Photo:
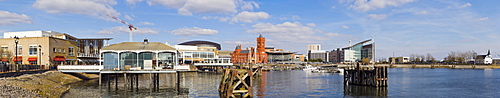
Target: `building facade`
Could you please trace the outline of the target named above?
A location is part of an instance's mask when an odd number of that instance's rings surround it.
[[[349,63],[362,61],[362,59],[368,59],[371,61],[373,60],[374,46],[374,42],[371,40],[373,39],[368,39],[350,46],[342,48],[333,49],[330,53],[329,58],[330,56],[330,62],[335,63]],[[371,41],[373,42],[371,43],[367,43]]]
[[[0,40],[0,45],[3,51],[2,58],[2,63],[19,64],[44,65],[74,64],[78,62],[76,53],[77,55],[78,43],[74,40],[77,39],[67,34],[50,31],[25,31],[21,32],[4,32],[4,38]],[[16,53],[16,45],[14,37],[18,37],[17,50],[17,55]]]
[[[237,45],[234,52],[230,55],[232,56],[231,61],[236,64],[243,63],[268,63],[268,55],[266,52],[265,42],[265,38],[264,38],[261,33],[257,39],[256,37],[257,44],[257,48],[251,47],[244,50],[243,50],[241,45]]]
[[[162,69],[173,68],[179,64],[178,59],[178,55],[177,51],[174,47],[158,42],[149,42],[146,38],[143,42],[124,42],[117,44],[110,45],[101,49],[100,53],[102,56],[103,61],[102,65],[105,70],[119,70],[127,68],[138,69]]]
[[[475,63],[478,64],[493,64],[493,59],[491,55],[490,51],[489,49],[486,55],[477,55],[475,59]]]
[[[309,60],[318,59],[320,59],[324,62],[329,62],[329,52],[321,50],[309,50],[308,52],[308,56]]]
[[[410,61],[409,62],[409,57],[404,57],[400,56],[402,57],[389,57],[389,62],[392,64],[396,64],[409,63]]]
[[[319,44],[313,44],[311,45],[307,45],[307,51],[314,50],[321,50],[321,45]]]

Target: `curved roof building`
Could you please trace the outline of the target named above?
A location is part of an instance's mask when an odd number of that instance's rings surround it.
[[[201,47],[215,47],[219,50],[221,50],[221,45],[217,43],[208,41],[187,41],[189,42],[184,42],[177,45],[189,45]]]

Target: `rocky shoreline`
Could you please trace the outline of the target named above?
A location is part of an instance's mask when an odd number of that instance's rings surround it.
[[[61,97],[64,93],[70,89],[70,85],[69,87],[68,84],[75,83],[84,80],[79,78],[72,75],[62,73],[58,71],[49,71],[39,74],[30,74],[22,75],[17,77],[1,78],[0,81],[0,97],[5,98],[43,98],[47,97],[52,98],[57,97],[55,98]],[[85,74],[79,74],[88,78],[97,78],[97,75]]]

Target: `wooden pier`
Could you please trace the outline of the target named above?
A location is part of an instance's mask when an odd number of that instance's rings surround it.
[[[372,67],[363,67],[358,64],[357,63],[356,67],[351,67],[344,70],[344,85],[355,85],[370,86],[381,87],[385,87],[389,84],[387,83],[388,81],[387,66],[375,66],[367,65]]]
[[[259,67],[260,68],[240,69],[224,69],[224,73],[223,73],[219,87],[219,92],[220,98],[249,98],[253,97],[252,92],[253,77],[261,75],[261,68]]]
[[[181,81],[180,75],[181,76],[182,71],[168,70],[102,70],[99,74],[99,84],[101,88],[103,86],[109,88],[107,89],[115,88],[115,90],[137,91],[139,91],[140,87],[139,86],[143,87],[147,87],[149,88],[151,92],[160,91],[160,78],[168,78],[173,81],[175,81],[174,88],[177,92],[179,95],[181,91],[182,93],[180,85]],[[140,83],[139,81],[143,79],[147,79],[148,77],[149,79],[145,84],[144,82]],[[121,83],[117,82],[120,80],[118,80],[121,75],[123,79]],[[165,77],[163,77],[159,76],[162,74],[169,75]],[[143,77],[139,80],[139,76]],[[107,81],[103,81],[104,78]],[[114,85],[110,84],[113,83]]]

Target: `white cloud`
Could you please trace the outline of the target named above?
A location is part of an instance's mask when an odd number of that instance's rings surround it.
[[[119,34],[123,33],[127,34],[131,31],[130,30],[127,26],[117,26],[119,27],[114,27],[105,29],[96,33],[100,34]],[[132,33],[137,34],[158,34],[158,31],[154,30],[150,28],[137,28],[137,30],[133,30]]]
[[[388,18],[387,17],[387,15],[383,14],[371,14],[367,16],[373,19],[380,20]]]
[[[226,22],[232,18],[228,17],[224,17],[212,16],[211,16],[205,16],[201,18],[205,20],[214,19],[218,19],[219,21]]]
[[[146,22],[142,21],[144,22],[139,23],[139,25],[156,25],[154,23]]]
[[[155,5],[157,4],[162,5],[169,8],[177,9],[179,14],[184,15],[193,15],[193,13],[201,13],[222,14],[235,13],[237,12],[236,5],[235,1],[231,0],[149,0],[148,3],[150,5]]]
[[[58,0],[37,0],[32,6],[35,8],[43,10],[49,13],[57,14],[62,13],[70,13],[75,14],[86,15],[95,17],[108,20],[113,20],[106,16],[106,14],[107,14],[115,16],[121,15],[116,10],[111,7],[111,5],[115,5],[118,3],[114,0],[66,0],[62,1]]]
[[[271,36],[274,40],[282,42],[299,43],[315,43],[324,41],[329,39],[333,37],[329,37],[327,36],[335,35],[335,33],[332,34],[326,33],[323,31],[311,28],[312,27],[303,26],[301,23],[297,22],[292,22],[294,23],[289,22],[285,22],[283,23],[274,25],[270,23],[259,23],[252,26],[253,29],[245,31],[248,33],[260,33],[262,34]],[[337,34],[340,35],[342,34]]]
[[[426,11],[422,11],[413,13],[415,15],[419,15],[428,14],[428,12]]]
[[[256,2],[250,1],[236,0],[235,1],[240,7],[240,9],[245,10],[253,10],[255,8],[259,8],[259,6]]]
[[[458,8],[463,8],[471,6],[473,6],[469,3],[467,3],[463,5]]]
[[[315,27],[317,25],[313,23],[307,23],[306,25],[310,27]]]
[[[136,4],[136,2],[142,2],[144,0],[127,0],[125,1],[129,4]]]
[[[246,11],[256,9],[254,8],[259,8],[259,4],[253,1],[233,0],[149,0],[146,2],[150,5],[160,5],[164,6],[168,8],[175,9],[178,11],[178,14],[190,16],[191,15],[199,13],[218,14],[226,14],[237,13],[238,9],[242,11]],[[135,2],[139,2],[139,0],[130,0],[128,4],[134,4]]]
[[[385,8],[387,6],[394,6],[394,7],[398,6],[415,1],[416,0],[354,0],[347,0],[346,3],[350,3],[354,2],[355,3],[348,8],[350,8],[359,11],[363,12],[367,11],[381,8]],[[345,1],[341,1],[341,3],[343,2]]]
[[[300,19],[300,17],[296,15],[282,15],[280,19],[281,20],[289,20],[290,19],[295,21],[296,20]]]
[[[235,16],[232,20],[232,22],[244,22],[251,23],[257,20],[262,19],[268,19],[270,17],[268,13],[264,12],[251,12],[246,11],[242,12]]]
[[[187,0],[149,0],[147,3],[150,5],[155,5],[157,4],[162,5],[169,8],[179,9],[179,8],[183,7]]]
[[[15,25],[21,23],[26,23],[31,24],[32,22],[31,18],[29,16],[22,14],[21,15],[19,14],[9,12],[0,10],[0,25]]]
[[[489,19],[489,17],[484,17],[482,18],[472,20],[474,21],[485,21]]]
[[[204,35],[206,36],[210,35],[214,35],[218,33],[218,31],[217,30],[207,29],[200,28],[198,27],[188,28],[184,27],[186,28],[181,28],[171,31],[172,34],[175,35],[191,36]]]
[[[351,27],[343,25],[342,28],[347,29],[349,29]]]

